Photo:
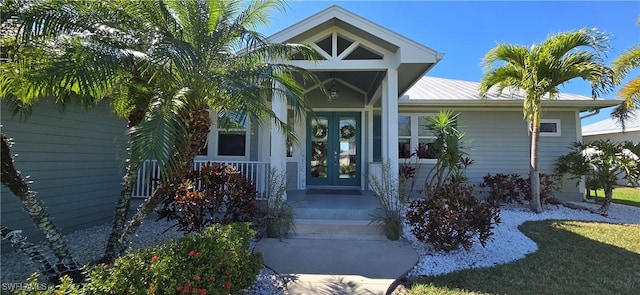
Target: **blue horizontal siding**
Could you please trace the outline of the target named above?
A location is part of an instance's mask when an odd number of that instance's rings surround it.
[[[23,176],[30,176],[31,186],[56,224],[63,233],[67,233],[84,228],[109,222],[112,218],[115,204],[120,193],[122,177],[121,168],[126,140],[126,121],[111,114],[105,105],[100,105],[89,111],[83,111],[76,107],[70,107],[62,114],[51,102],[44,102],[35,107],[32,116],[26,121],[20,121],[11,117],[3,101],[2,110],[2,132],[15,142],[11,152],[18,155],[14,164]],[[23,230],[23,234],[31,241],[36,242],[43,239],[42,235],[35,227],[19,201],[7,188],[2,187],[2,223],[10,228]],[[3,241],[2,251],[11,250]]]

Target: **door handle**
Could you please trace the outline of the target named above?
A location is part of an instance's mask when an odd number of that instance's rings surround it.
[[[338,152],[336,151],[334,151],[334,163],[337,164],[338,158]]]

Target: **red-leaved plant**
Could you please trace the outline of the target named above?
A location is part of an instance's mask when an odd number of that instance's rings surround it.
[[[177,188],[175,196],[166,200],[162,208],[157,211],[159,219],[176,220],[178,229],[187,233],[192,232],[202,233],[205,227],[217,223],[227,224],[233,222],[240,222],[253,221],[259,208],[255,198],[257,194],[254,184],[233,166],[220,163],[207,163],[197,170],[190,172],[182,183]]]

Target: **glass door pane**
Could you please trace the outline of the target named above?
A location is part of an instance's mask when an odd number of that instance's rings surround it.
[[[339,179],[352,179],[356,178],[357,150],[356,140],[357,136],[356,121],[354,117],[340,117],[337,126],[339,130],[335,130],[338,135],[339,133],[338,148],[336,152],[338,155],[338,172],[337,174]]]
[[[328,143],[329,121],[327,117],[319,117],[311,122],[311,142],[310,169],[312,178],[324,179],[328,178],[328,164],[327,160],[329,149]]]

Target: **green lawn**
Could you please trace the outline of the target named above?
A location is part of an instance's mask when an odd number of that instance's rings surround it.
[[[631,206],[640,207],[640,188],[624,187],[615,187],[613,191],[613,195],[612,202],[620,204],[631,205]],[[597,200],[602,201],[604,198],[604,190],[597,190],[597,196],[598,196]],[[596,195],[592,191],[591,195],[592,197]]]
[[[432,277],[426,277],[414,283],[410,288],[410,294],[440,294],[444,295],[463,294],[637,294],[640,289],[640,238],[640,225],[616,225],[607,223],[545,220],[547,221],[526,222],[518,228],[539,245],[538,251],[511,263],[488,268],[458,271],[453,273]]]

